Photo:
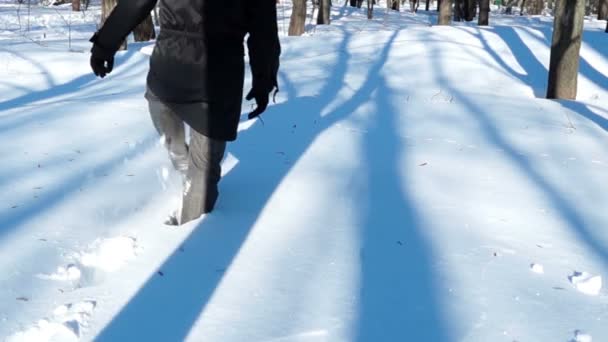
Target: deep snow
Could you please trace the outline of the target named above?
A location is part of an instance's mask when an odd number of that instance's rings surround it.
[[[176,205],[179,184],[148,117],[143,92],[150,44],[136,44],[118,55],[116,72],[104,80],[95,79],[88,68],[88,38],[94,30],[100,8],[73,15],[66,8],[33,10],[28,32],[12,3],[0,2],[0,155],[0,336],[8,341],[436,341],[533,341],[608,340],[608,292],[596,285],[608,275],[608,194],[603,186],[608,180],[608,34],[603,33],[604,22],[587,20],[582,51],[578,101],[544,101],[551,33],[551,17],[494,16],[488,29],[460,23],[452,27],[434,27],[434,14],[388,13],[380,7],[373,22],[366,21],[364,11],[335,6],[331,27],[309,27],[305,37],[282,37],[281,92],[261,121],[243,121],[238,142],[229,145],[217,211],[201,220],[176,229],[162,226],[163,217]],[[280,17],[288,17],[290,8],[279,5]],[[283,34],[287,23],[281,19],[279,27]]]

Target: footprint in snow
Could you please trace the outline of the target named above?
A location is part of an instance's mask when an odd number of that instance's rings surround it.
[[[96,240],[89,248],[86,252],[75,253],[72,257],[73,261],[66,266],[61,266],[52,274],[39,274],[38,278],[60,281],[64,281],[72,283],[75,288],[85,287],[100,283],[108,273],[114,272],[118,270],[131,260],[136,257],[140,249],[135,238],[131,237],[121,236],[119,237]]]
[[[586,272],[575,272],[570,276],[568,277],[571,283],[578,291],[588,295],[592,295],[594,296],[599,295],[602,287],[602,277],[598,275],[592,275]]]
[[[531,271],[538,274],[542,274],[544,273],[544,269],[543,265],[535,263],[532,263],[530,266]]]
[[[41,319],[37,323],[26,329],[18,332],[7,338],[6,342],[49,342],[54,341],[75,342],[79,340],[83,332],[88,326],[88,322],[97,304],[95,301],[84,301],[80,302],[62,305],[56,308],[50,318]]]
[[[574,333],[575,336],[574,339],[570,340],[570,342],[592,342],[592,336],[586,333],[579,330],[576,330]]]

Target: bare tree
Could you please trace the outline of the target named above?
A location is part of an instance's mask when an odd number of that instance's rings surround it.
[[[577,81],[579,66],[580,50],[582,38],[585,9],[585,0],[557,0],[555,6],[555,14],[553,35],[550,62],[547,98],[554,99],[576,99],[577,89]]]
[[[462,21],[462,20],[464,16],[464,11],[463,9],[464,5],[463,0],[452,0],[454,1],[453,18],[454,21],[458,22]]]
[[[545,0],[523,0],[521,4],[521,14],[525,13],[529,15],[537,15],[542,14],[542,12],[545,7]],[[548,4],[551,9],[552,5],[553,4]],[[588,1],[590,0],[585,0]]]
[[[375,1],[376,0],[367,0],[367,16],[368,20],[374,19],[373,18],[373,12]]]
[[[533,0],[532,5],[533,3],[532,10],[533,11],[531,11],[533,15],[541,15],[545,7],[545,1],[543,0]]]
[[[153,16],[153,24],[160,26],[159,18],[158,7],[158,3],[157,3],[154,8],[152,12]]]
[[[80,11],[81,9],[81,4],[80,0],[72,0],[72,11]]]
[[[452,6],[453,0],[441,0],[440,9],[439,14],[438,25],[450,25],[451,23],[452,11]]]
[[[391,9],[397,11],[401,10],[400,9],[400,6],[401,0],[391,0],[392,4],[391,5]]]
[[[153,20],[151,15],[148,15],[148,17],[134,29],[133,33],[134,35],[134,40],[137,42],[148,41],[156,38],[156,34],[154,28]]]
[[[331,20],[330,16],[331,8],[331,1],[329,0],[319,0],[319,9],[317,17],[317,24],[320,25],[329,25]]]
[[[608,0],[599,0],[598,9],[598,20],[608,20]]]
[[[512,14],[512,8],[517,5],[518,0],[506,0],[505,3],[506,8],[505,11],[506,14]]]
[[[487,26],[489,23],[490,4],[490,0],[480,0],[480,12],[478,20],[478,25],[481,26]]]
[[[454,21],[460,21],[465,20],[470,22],[475,18],[477,11],[477,0],[455,0],[454,11]]]
[[[477,13],[477,0],[464,0],[462,5],[463,5],[462,9],[463,11],[463,17],[466,21],[470,22],[470,21],[474,20],[475,17]]]
[[[430,2],[431,2],[430,0],[426,0],[425,9],[427,12],[430,10]]]
[[[416,13],[418,13],[417,12],[419,5],[420,0],[410,0],[410,8],[411,12]]]
[[[290,20],[290,23],[288,33],[289,36],[298,36],[302,35],[305,31],[306,13],[306,0],[293,0],[293,8]]]

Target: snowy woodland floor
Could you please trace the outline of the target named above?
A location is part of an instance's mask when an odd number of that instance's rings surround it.
[[[372,22],[365,20],[365,11],[335,6],[331,27],[310,27],[304,37],[284,37],[279,97],[260,121],[242,123],[239,140],[229,145],[217,212],[176,230],[162,225],[163,217],[175,206],[179,184],[150,121],[143,96],[150,43],[138,44],[119,54],[114,74],[101,81],[88,70],[89,39],[100,13],[97,5],[84,14],[70,14],[69,7],[33,8],[28,31],[25,8],[3,0],[0,11],[0,340],[11,341],[491,341],[608,341],[608,290],[597,283],[608,276],[608,34],[602,33],[606,22],[586,21],[580,69],[578,101],[550,101],[543,99],[546,84],[552,17],[492,16],[490,28],[461,23],[451,27],[434,27],[435,13],[388,13],[379,7]],[[279,5],[281,34],[286,28],[290,8]]]

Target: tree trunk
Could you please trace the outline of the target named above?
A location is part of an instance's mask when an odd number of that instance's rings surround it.
[[[158,8],[158,4],[156,4],[152,12],[153,18],[153,25],[158,26],[160,26],[159,17]]]
[[[464,5],[465,3],[465,15],[464,17],[467,22],[473,21],[474,20],[476,15],[477,15],[477,0],[465,0]]]
[[[80,0],[72,0],[72,10],[75,11],[81,11],[81,4]]]
[[[463,15],[464,17],[463,8],[463,1],[465,0],[453,0],[454,2],[454,11],[453,13],[454,17],[454,21],[458,22],[462,21]]]
[[[134,35],[134,41],[139,42],[149,41],[156,38],[152,16],[148,14],[148,17],[134,29],[133,33]]]
[[[117,4],[117,0],[102,0],[101,4],[102,10],[101,22],[100,27],[101,27],[116,5]],[[125,39],[118,50],[126,50],[127,48],[127,43]]]
[[[518,0],[506,0],[506,8],[505,13],[510,15],[511,13],[512,15],[512,10],[513,6],[516,6]]]
[[[400,9],[400,0],[392,0],[392,2],[391,9],[397,11],[401,10]]]
[[[319,9],[317,19],[317,24],[320,25],[329,25],[330,23],[330,13],[331,9],[330,0],[319,0]]]
[[[441,0],[439,17],[438,21],[438,25],[450,25],[451,23],[452,11],[452,6],[453,0]]]
[[[520,8],[520,16],[523,16],[524,12],[525,4],[526,4],[526,0],[522,0]]]
[[[442,0],[437,0],[437,12],[440,12],[440,9]]]
[[[583,31],[583,25],[585,9],[585,0],[557,0],[555,6],[555,17],[550,62],[547,98],[552,99],[576,99],[577,89],[577,81],[579,66],[579,56]]]
[[[428,12],[430,9],[430,0],[426,0],[425,10]]]
[[[490,2],[490,1],[491,0],[480,0],[480,12],[478,20],[478,25],[481,26],[485,26],[489,25]]]
[[[585,14],[586,16],[590,16],[591,14],[591,4],[590,0],[585,0]]]
[[[375,0],[367,0],[367,16],[368,20],[374,19],[373,18],[373,12]]]
[[[598,15],[598,20],[608,20],[608,0],[599,0]]]
[[[541,15],[545,7],[545,1],[543,0],[535,0],[534,5],[534,14],[537,15]]]
[[[293,8],[290,20],[290,23],[288,33],[289,36],[298,36],[302,35],[305,31],[306,11],[306,0],[293,0]]]

